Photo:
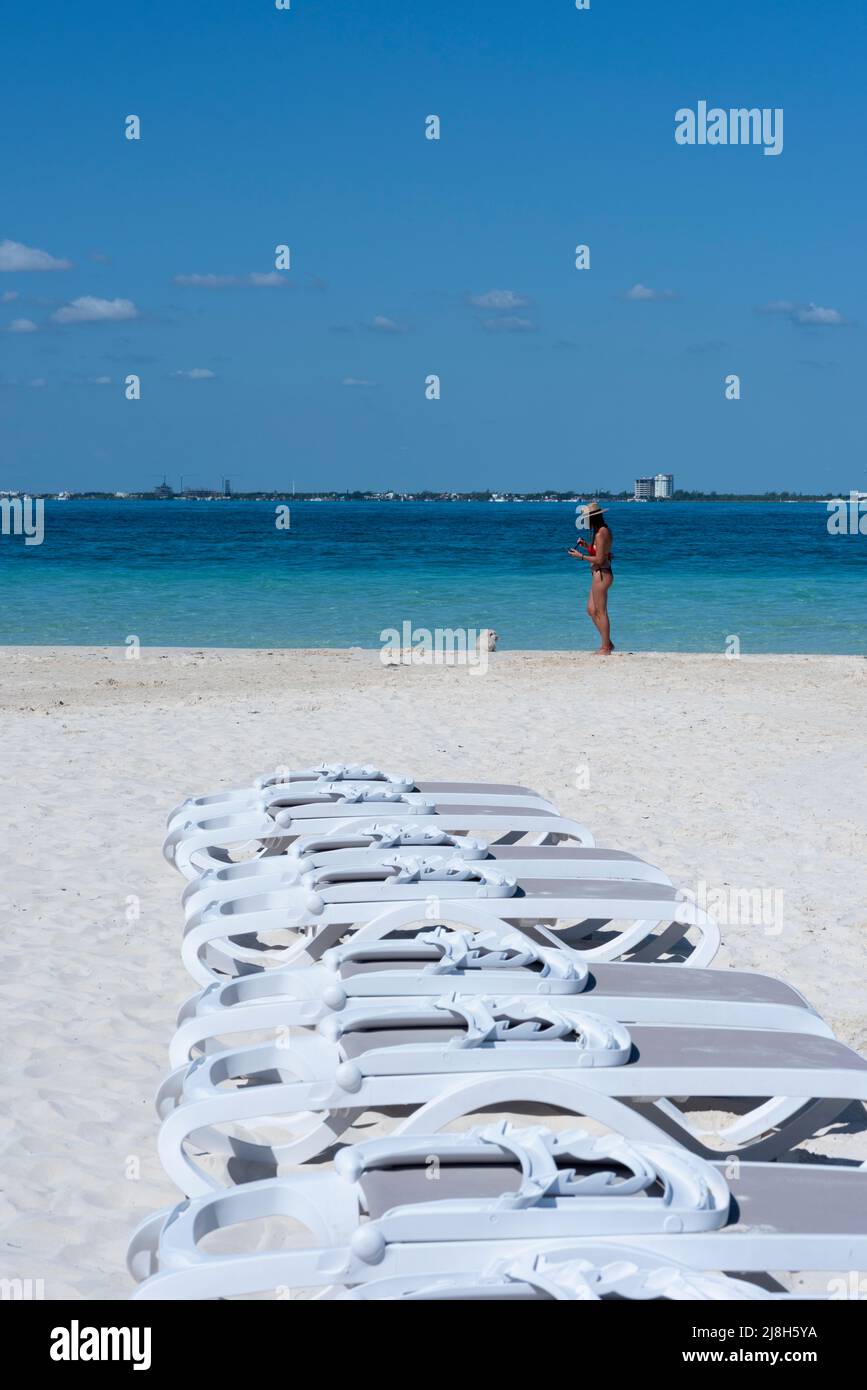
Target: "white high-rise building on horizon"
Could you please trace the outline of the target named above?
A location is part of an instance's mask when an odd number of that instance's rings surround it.
[[[674,474],[657,473],[653,480],[654,488],[653,495],[656,500],[671,500],[674,490]]]

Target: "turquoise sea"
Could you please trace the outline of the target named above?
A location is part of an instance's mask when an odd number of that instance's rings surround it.
[[[119,646],[133,633],[145,645],[268,647],[380,647],[380,631],[410,622],[418,628],[495,628],[502,649],[569,649],[595,646],[595,634],[584,612],[589,568],[565,554],[574,539],[574,505],[565,503],[293,503],[289,530],[277,529],[274,503],[83,501],[46,502],[43,544],[26,547],[21,537],[0,535],[0,641],[4,644],[78,644]],[[622,650],[722,651],[731,634],[739,636],[742,652],[864,653],[867,648],[867,535],[828,535],[826,504],[619,503],[608,509],[614,536],[615,582],[610,599],[613,639]]]

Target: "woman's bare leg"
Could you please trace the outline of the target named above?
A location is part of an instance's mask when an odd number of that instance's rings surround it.
[[[598,650],[599,654],[610,654],[614,649],[610,634],[610,624],[607,607],[608,590],[614,578],[608,574],[601,573],[593,576],[593,598],[595,606],[595,616],[594,621],[600,634],[601,642]]]
[[[591,588],[586,609],[587,613],[597,630],[599,631],[596,606],[593,591],[593,584],[591,581]]]

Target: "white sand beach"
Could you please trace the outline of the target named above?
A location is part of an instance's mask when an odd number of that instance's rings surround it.
[[[598,842],[645,855],[690,888],[764,890],[781,909],[771,923],[730,922],[717,964],[777,974],[804,992],[847,1044],[867,1050],[867,762],[864,755],[867,661],[854,657],[623,655],[603,659],[572,653],[496,653],[487,670],[385,666],[369,651],[144,650],[132,661],[123,649],[7,648],[2,653],[4,900],[2,1260],[0,1278],[43,1279],[45,1298],[125,1298],[132,1288],[123,1264],[127,1236],[137,1219],[178,1197],[158,1165],[153,1094],[167,1067],[166,1050],[179,1002],[194,991],[179,962],[181,880],[164,862],[159,850],[167,811],[187,794],[243,784],[275,764],[304,765],[323,759],[366,761],[419,776],[498,779],[529,784],[593,829]],[[859,1118],[804,1146],[812,1151],[867,1160],[867,1131]]]

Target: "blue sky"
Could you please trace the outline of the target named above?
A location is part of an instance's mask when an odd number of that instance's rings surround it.
[[[4,34],[0,112],[5,142],[0,211],[0,488],[144,488],[159,480],[250,487],[623,488],[640,472],[673,471],[680,487],[732,489],[865,487],[865,195],[867,12],[841,0],[737,0],[722,6],[599,1],[578,12],[572,0],[408,4],[382,0],[294,0],[286,13],[269,1],[67,5],[50,0],[20,12]],[[703,100],[720,107],[784,108],[784,150],[775,158],[752,146],[686,147],[674,143],[674,112]],[[276,245],[290,245],[293,269],[276,284],[250,282],[273,271]],[[574,270],[575,244],[590,244],[591,270]],[[25,270],[39,250],[66,268]],[[123,379],[140,375],[141,401],[124,399]],[[141,141],[124,139],[126,115],[141,117]],[[740,375],[741,400],[725,400],[726,374]],[[425,116],[441,117],[441,140],[425,140]],[[425,377],[440,375],[441,400],[425,400]]]

